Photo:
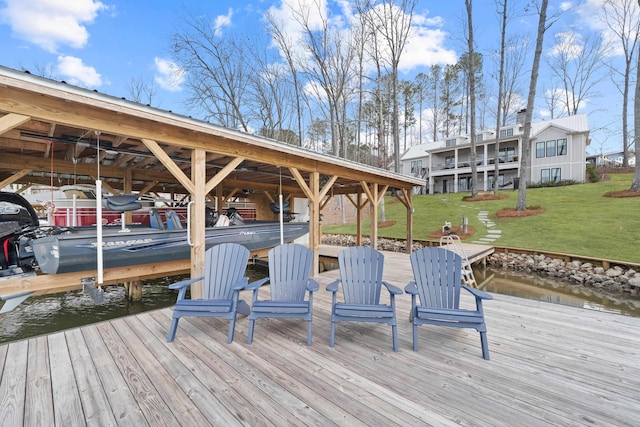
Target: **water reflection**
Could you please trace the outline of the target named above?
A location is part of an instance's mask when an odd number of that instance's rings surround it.
[[[122,286],[109,286],[104,288],[104,304],[96,305],[88,295],[81,290],[30,297],[11,312],[0,315],[0,343],[3,343],[54,332],[151,310],[172,306],[176,302],[177,291],[169,290],[167,286],[180,278],[165,278],[144,282],[142,300],[130,303]],[[257,266],[248,266],[247,275],[251,281],[266,276],[266,268]]]
[[[581,286],[570,282],[564,282],[556,278],[551,278],[530,273],[517,272],[488,267],[484,269],[473,269],[476,279],[482,289],[492,293],[496,293],[582,308],[603,311],[632,316],[640,317],[640,297],[623,296],[610,293],[593,288]]]

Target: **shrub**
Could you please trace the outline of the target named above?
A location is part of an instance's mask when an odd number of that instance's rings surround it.
[[[527,184],[527,188],[535,188],[552,187],[556,187],[573,185],[578,184],[578,182],[574,180],[561,180],[559,181],[552,181],[533,183],[529,183]]]
[[[586,171],[587,177],[588,182],[593,183],[597,182],[600,180],[596,167],[597,166],[593,163],[587,163],[586,167]]]

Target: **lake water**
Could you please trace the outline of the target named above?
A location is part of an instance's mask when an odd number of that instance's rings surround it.
[[[30,297],[13,311],[0,315],[0,343],[8,342],[58,331],[147,311],[171,306],[175,303],[177,292],[167,288],[177,279],[152,280],[144,283],[142,301],[130,303],[122,286],[109,286],[104,289],[105,302],[101,305],[96,305],[90,297],[81,290],[62,293]],[[622,298],[535,275],[488,268],[484,270],[475,270],[476,279],[483,289],[492,293],[498,293],[584,308],[640,317],[640,298]],[[267,275],[266,267],[256,265],[248,267],[247,274],[252,281]]]

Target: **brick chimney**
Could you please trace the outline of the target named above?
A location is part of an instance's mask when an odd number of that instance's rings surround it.
[[[525,108],[517,112],[516,121],[516,123],[521,125],[524,126],[525,118],[527,109]]]

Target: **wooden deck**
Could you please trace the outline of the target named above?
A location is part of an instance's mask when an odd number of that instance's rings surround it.
[[[239,317],[234,344],[226,345],[227,322],[217,319],[183,318],[175,342],[165,343],[172,309],[164,309],[0,346],[0,418],[3,426],[42,425],[204,426],[209,425],[390,425],[569,426],[640,425],[640,319],[498,295],[485,305],[491,361],[482,360],[479,336],[475,331],[421,326],[419,353],[411,350],[411,328],[408,318],[410,299],[406,294],[398,299],[399,353],[393,353],[389,326],[373,324],[338,324],[335,349],[328,346],[330,294],[323,289],[338,273],[332,270],[319,276],[322,288],[314,298],[314,345],[306,347],[306,326],[294,320],[258,320],[253,345],[246,345],[247,317]],[[403,287],[410,277],[407,255],[387,253],[385,270],[388,281]]]

